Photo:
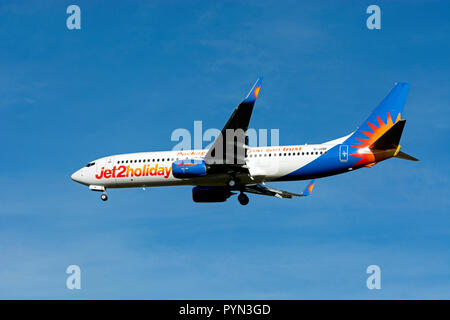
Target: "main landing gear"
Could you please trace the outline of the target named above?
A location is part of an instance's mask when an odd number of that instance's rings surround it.
[[[247,195],[242,192],[241,192],[238,197],[238,200],[240,204],[245,206],[246,205],[249,203],[249,199]]]
[[[249,199],[247,195],[242,192],[242,190],[241,190],[239,195],[238,196],[238,200],[240,204],[245,206],[246,205],[249,203]],[[228,187],[232,190],[236,190],[236,179],[234,175],[232,175],[228,181],[227,183]]]
[[[101,200],[106,201],[108,200],[108,197],[106,193],[103,193],[101,196]]]

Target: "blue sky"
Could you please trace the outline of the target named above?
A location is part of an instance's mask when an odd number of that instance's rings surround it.
[[[450,38],[449,3],[445,1],[284,1],[188,1],[13,1],[0,3],[0,129],[2,138],[0,181],[0,298],[119,299],[241,298],[268,299],[381,299],[450,298],[449,133]],[[252,195],[248,206],[242,208],[233,197],[226,203],[202,205],[191,202],[191,187],[110,190],[108,203],[101,202],[97,194],[70,180],[70,175],[89,161],[109,154],[170,149],[176,144],[169,139],[174,128],[193,129],[193,120],[202,120],[204,128],[220,128],[260,74],[264,80],[251,122],[253,128],[279,128],[281,144],[319,143],[345,135],[355,129],[398,80],[412,83],[405,111],[407,123],[402,140],[403,150],[421,159],[419,164],[395,159],[352,173],[318,180],[312,197],[290,201]],[[65,286],[67,265],[78,264],[82,271],[82,289],[70,291]],[[66,29],[66,7],[72,3],[81,6],[82,30]],[[366,7],[372,3],[381,6],[381,30],[371,31],[366,28]],[[372,264],[381,266],[382,290],[366,289],[366,267]],[[271,184],[292,191],[303,190],[306,181]]]

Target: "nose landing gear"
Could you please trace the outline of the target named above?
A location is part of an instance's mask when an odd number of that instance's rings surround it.
[[[238,197],[238,200],[240,204],[245,206],[246,205],[249,203],[249,199],[247,195],[242,192],[241,192]]]
[[[106,193],[103,193],[101,196],[101,200],[106,201],[108,200],[108,197]]]

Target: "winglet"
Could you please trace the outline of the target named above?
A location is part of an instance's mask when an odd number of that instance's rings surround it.
[[[313,179],[307,186],[303,192],[300,194],[303,196],[307,196],[311,194],[314,187],[315,181],[315,179]]]
[[[253,103],[255,102],[258,95],[261,87],[262,77],[259,77],[256,82],[243,102],[246,103]]]

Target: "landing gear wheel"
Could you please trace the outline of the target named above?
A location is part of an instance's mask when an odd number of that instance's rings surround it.
[[[228,182],[228,186],[230,187],[234,187],[236,185],[236,181],[234,179],[230,179]]]
[[[240,193],[238,197],[238,200],[241,205],[247,205],[249,203],[249,199],[247,195],[243,193]]]
[[[101,196],[101,200],[106,201],[108,200],[108,196],[106,194],[102,194]]]

